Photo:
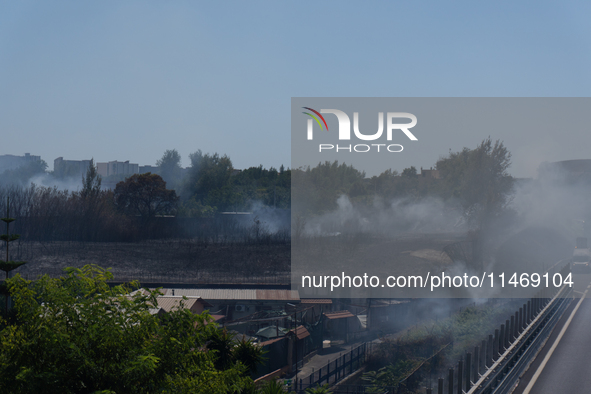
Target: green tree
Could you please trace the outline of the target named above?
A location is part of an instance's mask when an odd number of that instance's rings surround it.
[[[234,343],[233,336],[231,336],[225,328],[223,330],[216,332],[216,334],[211,337],[209,342],[207,348],[216,352],[216,361],[215,365],[217,369],[223,370],[227,369],[232,365],[234,361],[232,352],[234,347]]]
[[[390,364],[376,371],[371,371],[363,374],[362,379],[372,385],[366,392],[371,393],[379,394],[383,393],[385,389],[397,387],[400,382],[417,366],[418,362],[410,360],[401,360],[394,364]]]
[[[149,312],[156,304],[157,291],[144,290],[131,293],[132,287],[124,285],[110,286],[106,281],[114,279],[110,272],[94,266],[86,266],[82,269],[68,268],[65,276],[58,278],[42,277],[35,281],[25,280],[18,275],[8,280],[8,288],[15,301],[16,321],[3,327],[0,332],[0,392],[13,393],[93,393],[97,392],[134,393],[237,393],[252,386],[252,380],[247,377],[248,368],[239,361],[222,370],[215,368],[218,358],[217,352],[204,350],[209,342],[218,335],[219,329],[208,314],[197,315],[184,308],[179,308],[161,317]]]
[[[246,367],[245,374],[255,373],[257,366],[264,361],[264,350],[260,347],[254,346],[252,342],[248,341],[243,337],[241,341],[236,341],[233,336],[225,329],[215,331],[211,336],[207,345],[207,349],[216,352],[216,358],[215,367],[220,370],[225,370],[233,367],[236,363],[240,363]]]
[[[494,216],[498,215],[506,206],[513,184],[513,179],[507,171],[511,163],[511,154],[501,141],[497,140],[494,145],[490,137],[483,141],[473,150],[466,148],[459,152],[450,153],[448,157],[440,159],[436,165],[443,178],[443,192],[445,196],[457,198],[461,201],[466,213],[471,220],[481,225],[489,221]]]
[[[416,178],[417,176],[417,171],[416,167],[412,166],[408,168],[406,168],[404,169],[401,175],[403,177],[412,178]]]
[[[135,174],[128,178],[123,182],[119,182],[116,186],[114,193],[114,201],[116,206],[122,211],[131,215],[138,215],[146,218],[150,218],[156,215],[171,214],[175,212],[179,199],[174,190],[167,190],[165,181],[158,174],[145,173],[143,174]]]
[[[501,141],[492,142],[490,137],[483,141],[473,150],[466,148],[459,152],[450,153],[448,157],[440,159],[436,165],[443,178],[443,193],[446,197],[455,198],[461,202],[467,219],[477,227],[472,236],[473,244],[473,263],[482,266],[485,253],[484,239],[490,241],[492,234],[491,227],[496,218],[502,215],[506,210],[513,184],[513,178],[507,171],[511,163],[511,154]]]
[[[284,386],[279,380],[275,379],[274,380],[270,380],[263,383],[260,388],[258,392],[261,394],[283,394],[287,393],[287,391]]]
[[[239,362],[244,365],[247,369],[248,373],[252,374],[256,373],[257,368],[265,359],[264,355],[266,351],[263,350],[262,347],[254,346],[252,342],[248,340],[243,336],[241,340],[234,343],[232,354],[233,359],[235,363]]]
[[[192,198],[196,201],[206,206],[216,207],[219,209],[226,209],[232,205],[232,189],[229,181],[233,171],[232,163],[229,157],[225,155],[221,156],[217,154],[204,154],[200,149],[190,155],[191,164],[185,189],[187,198]]]
[[[101,219],[106,207],[105,194],[101,189],[102,178],[98,173],[93,158],[90,163],[85,175],[82,176],[82,190],[78,193],[72,193],[72,201],[78,202],[78,206],[80,214],[79,227],[78,232],[87,240],[95,239],[99,236],[99,232]]]
[[[334,210],[337,206],[336,202],[339,196],[353,194],[353,196],[361,196],[367,192],[365,182],[365,173],[357,170],[352,165],[340,164],[336,161],[332,162],[327,161],[312,168],[300,168],[291,172],[292,187],[292,191],[296,201],[306,201],[306,210],[314,213],[318,213]],[[292,207],[297,213],[301,213],[302,207]]]
[[[175,148],[171,150],[166,150],[161,158],[155,164],[160,168],[159,172],[163,179],[169,186],[170,189],[177,189],[180,184],[182,171],[181,162],[181,156]]]
[[[215,207],[204,205],[200,202],[195,200],[195,198],[191,198],[191,199],[183,201],[180,205],[176,216],[189,217],[213,217],[216,211]]]
[[[308,394],[330,394],[332,393],[329,388],[328,384],[324,384],[326,385],[315,387],[317,388],[309,388],[305,390],[305,393]]]
[[[290,171],[283,168],[278,172],[273,166],[267,169],[260,165],[257,167],[251,167],[243,170],[230,178],[231,185],[233,194],[232,203],[238,209],[249,209],[252,202],[257,201],[267,206],[272,206],[276,208],[289,208],[290,200]]]
[[[82,189],[79,195],[85,200],[95,200],[99,197],[101,190],[101,176],[98,174],[97,169],[94,163],[94,159],[91,159],[86,174],[82,176]]]

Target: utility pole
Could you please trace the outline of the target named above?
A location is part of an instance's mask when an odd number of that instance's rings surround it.
[[[0,239],[6,243],[6,260],[0,260],[0,270],[5,271],[6,276],[5,285],[6,287],[6,282],[9,278],[9,272],[13,270],[26,263],[27,262],[21,261],[9,261],[9,243],[20,238],[19,234],[10,234],[9,229],[9,224],[15,220],[15,219],[9,217],[9,197],[7,197],[6,213],[6,217],[0,219],[1,220],[6,223],[6,234],[0,235]],[[7,317],[10,304],[10,297],[8,292],[6,288],[5,299],[5,303]]]

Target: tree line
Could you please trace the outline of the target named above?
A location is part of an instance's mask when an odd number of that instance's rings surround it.
[[[118,183],[112,191],[101,188],[101,179],[93,164],[82,178],[81,189],[77,191],[67,191],[51,187],[10,183],[0,187],[0,209],[4,209],[5,196],[11,196],[11,210],[19,220],[19,230],[25,239],[46,239],[104,241],[131,240],[188,236],[179,225],[182,218],[197,219],[193,227],[221,226],[219,213],[252,211],[254,206],[292,210],[292,197],[299,205],[293,207],[294,213],[306,216],[317,215],[337,209],[337,198],[345,194],[356,206],[371,207],[377,196],[384,200],[401,199],[407,204],[433,197],[450,202],[462,210],[466,217],[482,228],[502,211],[509,200],[513,179],[507,172],[511,155],[502,142],[487,138],[474,149],[465,148],[441,158],[435,164],[436,176],[422,177],[415,167],[404,168],[400,173],[389,168],[377,176],[367,177],[365,173],[345,163],[331,162],[320,163],[316,166],[296,169],[252,167],[237,172],[228,156],[197,151],[190,155],[191,164],[186,170],[180,166],[181,158],[176,150],[167,150],[157,162],[159,174],[135,174]]]
[[[290,179],[291,171],[282,165],[278,169],[274,168],[252,167],[242,170],[235,169],[230,158],[226,155],[203,153],[200,149],[189,155],[190,166],[185,169],[181,167],[181,157],[176,149],[166,150],[161,158],[156,162],[157,170],[151,175],[158,175],[165,184],[165,188],[174,191],[178,201],[174,204],[163,205],[155,212],[148,212],[148,215],[167,214],[174,214],[187,217],[211,216],[216,213],[226,211],[249,210],[254,204],[286,209],[290,207]],[[79,189],[81,180],[70,174],[57,174],[46,171],[48,165],[42,160],[29,162],[18,168],[4,171],[0,175],[0,187],[28,187],[32,182],[38,184],[64,184],[64,177],[68,179],[71,189]],[[125,188],[134,188],[134,182],[143,182],[145,187],[161,187],[160,181],[157,177],[145,178],[134,178],[132,182],[128,182],[129,177],[116,176],[118,188],[120,182],[126,183]],[[84,175],[82,180],[84,190],[89,188],[88,182],[95,182],[99,177],[91,159],[90,172]],[[171,195],[169,199],[173,203],[175,198]],[[144,215],[144,211],[137,214]]]
[[[459,152],[451,152],[446,156],[440,158],[435,164],[435,172],[429,172],[422,176],[414,166],[399,171],[388,169],[376,176],[366,177],[366,174],[345,163],[329,162],[320,163],[315,167],[292,170],[292,189],[294,201],[305,202],[305,206],[293,207],[304,213],[315,214],[331,211],[337,208],[337,200],[340,195],[346,195],[354,204],[371,206],[376,196],[385,200],[404,199],[409,203],[432,197],[436,197],[448,202],[452,202],[462,209],[471,220],[481,222],[498,213],[504,208],[509,200],[514,180],[508,172],[511,161],[511,154],[501,141],[492,141],[490,136],[473,149],[465,148]]]

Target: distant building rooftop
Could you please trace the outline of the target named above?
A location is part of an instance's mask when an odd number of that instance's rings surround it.
[[[0,173],[1,173],[7,170],[15,169],[24,165],[32,161],[39,161],[41,160],[40,156],[30,155],[30,153],[25,153],[24,156],[6,155],[0,155]]]
[[[199,297],[203,299],[212,301],[217,300],[258,300],[281,301],[300,301],[299,292],[296,290],[279,290],[257,289],[162,289],[165,295],[183,296],[192,297]]]
[[[538,177],[541,179],[560,180],[572,182],[583,182],[587,183],[591,182],[591,159],[580,159],[576,160],[569,160],[554,162],[545,162],[541,164],[538,169]]]
[[[300,340],[305,339],[305,338],[310,336],[310,335],[309,331],[303,326],[301,325],[296,328],[291,330],[290,329],[290,333],[294,333],[296,336],[298,340]]]
[[[331,320],[345,318],[356,317],[352,313],[347,310],[343,310],[341,311],[323,313],[327,318]]]
[[[303,298],[305,299],[301,299],[301,303],[304,304],[333,304],[332,299],[319,299]]]
[[[122,175],[131,175],[139,173],[139,165],[134,163],[130,163],[129,160],[123,162],[115,161],[97,163],[97,172],[103,177],[108,177],[108,176],[121,174]]]
[[[273,325],[266,327],[262,328],[256,332],[255,336],[263,338],[271,339],[281,337],[285,335],[289,330],[283,327]]]
[[[183,299],[183,297],[161,297],[157,297],[158,307],[161,308],[166,312],[170,312],[171,310],[180,308],[181,304],[185,309],[188,309],[196,313],[201,313],[207,304],[202,299],[198,298]]]

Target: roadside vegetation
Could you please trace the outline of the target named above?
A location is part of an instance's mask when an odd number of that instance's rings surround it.
[[[460,312],[442,320],[425,322],[410,329],[405,334],[392,338],[383,338],[372,355],[365,374],[362,379],[369,385],[374,386],[376,392],[386,387],[395,387],[403,383],[406,389],[416,388],[423,379],[431,374],[438,374],[454,364],[462,357],[466,351],[470,351],[484,339],[494,327],[504,322],[520,303],[511,301],[502,303],[498,300],[491,300],[498,303],[487,303],[463,308]]]
[[[131,291],[138,288],[139,283],[110,287],[106,281],[112,279],[110,271],[94,266],[86,266],[81,269],[68,269],[65,276],[58,278],[43,277],[34,281],[24,280],[18,275],[6,281],[15,306],[9,316],[0,321],[0,391],[6,393],[213,393],[257,393],[250,375],[264,358],[261,348],[249,342],[237,342],[225,331],[219,328],[207,313],[197,315],[182,307],[162,316],[150,312],[156,305],[157,290]]]

